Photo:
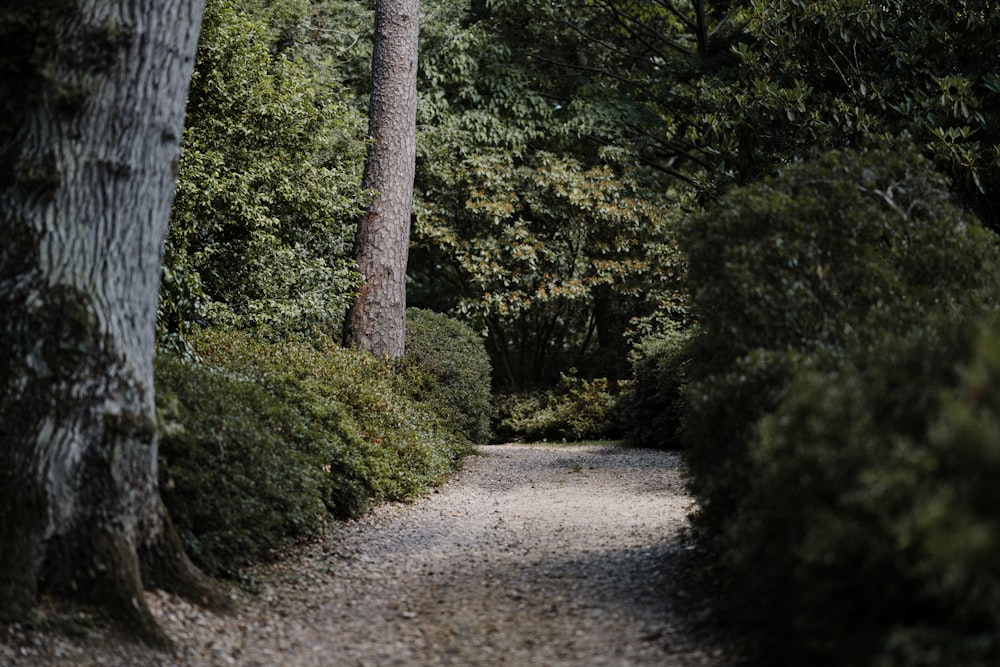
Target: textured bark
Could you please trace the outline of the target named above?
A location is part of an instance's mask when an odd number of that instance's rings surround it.
[[[165,583],[181,589],[201,585],[201,597],[224,602],[181,555],[168,556],[176,537],[162,514],[157,485],[157,452],[152,363],[162,246],[173,195],[186,95],[204,0],[15,0],[0,11],[0,94],[6,114],[0,122],[0,223],[7,241],[0,247],[0,345],[5,355],[0,364],[0,616],[19,616],[33,606],[40,590],[102,605],[139,637],[158,643],[168,642],[147,609],[142,593],[140,551],[161,571],[169,559],[177,567]]]
[[[415,163],[419,0],[377,0],[369,129],[370,144],[363,182],[365,188],[375,190],[378,194],[360,221],[355,242],[355,256],[362,279],[359,293],[346,318],[344,334],[345,344],[360,346],[380,356],[399,357],[404,353],[406,296],[405,280],[408,252]]]

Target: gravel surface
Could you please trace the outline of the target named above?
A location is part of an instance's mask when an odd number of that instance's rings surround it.
[[[155,653],[93,626],[78,638],[14,628],[0,629],[0,665],[143,665],[350,666],[421,665],[488,666],[729,666],[738,663],[724,639],[711,632],[708,607],[684,586],[684,563],[690,560],[681,534],[691,502],[684,492],[676,453],[603,446],[502,445],[482,448],[440,491],[409,505],[385,505],[361,520],[336,524],[327,536],[255,571],[256,593],[233,591],[240,611],[235,616],[217,616],[161,593],[149,593],[150,604],[178,646],[173,654]]]

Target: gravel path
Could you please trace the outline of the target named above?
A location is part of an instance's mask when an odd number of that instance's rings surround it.
[[[675,453],[601,446],[502,446],[485,447],[440,491],[409,505],[384,505],[363,520],[338,524],[326,538],[298,550],[290,559],[256,570],[259,594],[236,593],[240,613],[221,618],[160,593],[150,593],[150,603],[179,647],[174,655],[157,654],[96,631],[81,640],[13,630],[0,639],[0,665],[168,665],[325,666],[450,665],[466,667],[501,665],[558,667],[734,665],[736,661],[704,627],[708,610],[679,586],[686,548],[680,535],[691,501],[683,492]]]

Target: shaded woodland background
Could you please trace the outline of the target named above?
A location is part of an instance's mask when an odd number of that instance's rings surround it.
[[[751,649],[765,664],[994,665],[1000,660],[1000,495],[1000,324],[995,313],[1000,287],[996,232],[1000,229],[1000,9],[993,0],[769,1],[648,0],[423,0],[415,200],[408,280],[407,356],[391,362],[339,345],[342,320],[359,284],[350,250],[358,217],[373,195],[361,189],[372,31],[371,1],[208,0],[188,104],[179,183],[168,234],[158,316],[157,396],[162,494],[191,558],[210,574],[239,578],[241,566],[321,530],[327,520],[361,515],[371,502],[409,499],[442,482],[474,444],[506,439],[622,438],[642,446],[683,448],[698,505],[694,529],[728,598],[728,618],[746,632]]]
[[[427,360],[448,359],[426,382],[328,347],[355,282],[346,253],[355,217],[368,196],[358,188],[371,37],[371,8],[363,2],[257,2],[211,1],[191,97],[180,190],[171,228],[161,309],[162,346],[250,375],[289,405],[328,406],[353,386],[347,405],[366,404],[357,374],[436,400],[470,372],[466,357],[433,342],[451,336],[485,348],[492,374],[477,363],[462,433],[471,440],[624,437],[639,445],[684,448],[697,501],[696,531],[731,590],[731,618],[747,630],[759,657],[770,664],[994,665],[1000,650],[1000,548],[995,479],[1000,463],[997,215],[1000,12],[993,2],[697,1],[541,3],[425,0],[422,10],[417,170],[408,292],[430,329],[412,325],[408,346]],[[425,488],[399,479],[386,484],[360,451],[385,452],[383,430],[339,416],[329,426],[345,432],[333,488],[386,499]],[[350,357],[341,388],[288,376],[275,348],[318,370]],[[426,430],[399,448],[391,475],[418,477],[413,462],[427,448]],[[396,394],[385,410],[397,424],[417,424]],[[167,476],[193,446],[169,447]],[[364,503],[351,499],[333,508],[348,516]]]

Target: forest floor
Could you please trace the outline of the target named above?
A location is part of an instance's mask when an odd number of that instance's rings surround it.
[[[383,505],[361,520],[334,524],[326,535],[248,573],[253,587],[233,590],[239,612],[221,617],[159,592],[148,593],[150,605],[178,646],[173,653],[156,653],[93,623],[61,624],[61,632],[11,627],[0,631],[0,664],[16,666],[199,666],[206,665],[359,667],[397,665],[595,667],[600,666],[729,667],[740,663],[733,642],[717,627],[709,600],[702,595],[693,549],[683,537],[691,501],[684,491],[677,453],[593,445],[505,445],[484,447],[440,490],[413,503]]]

